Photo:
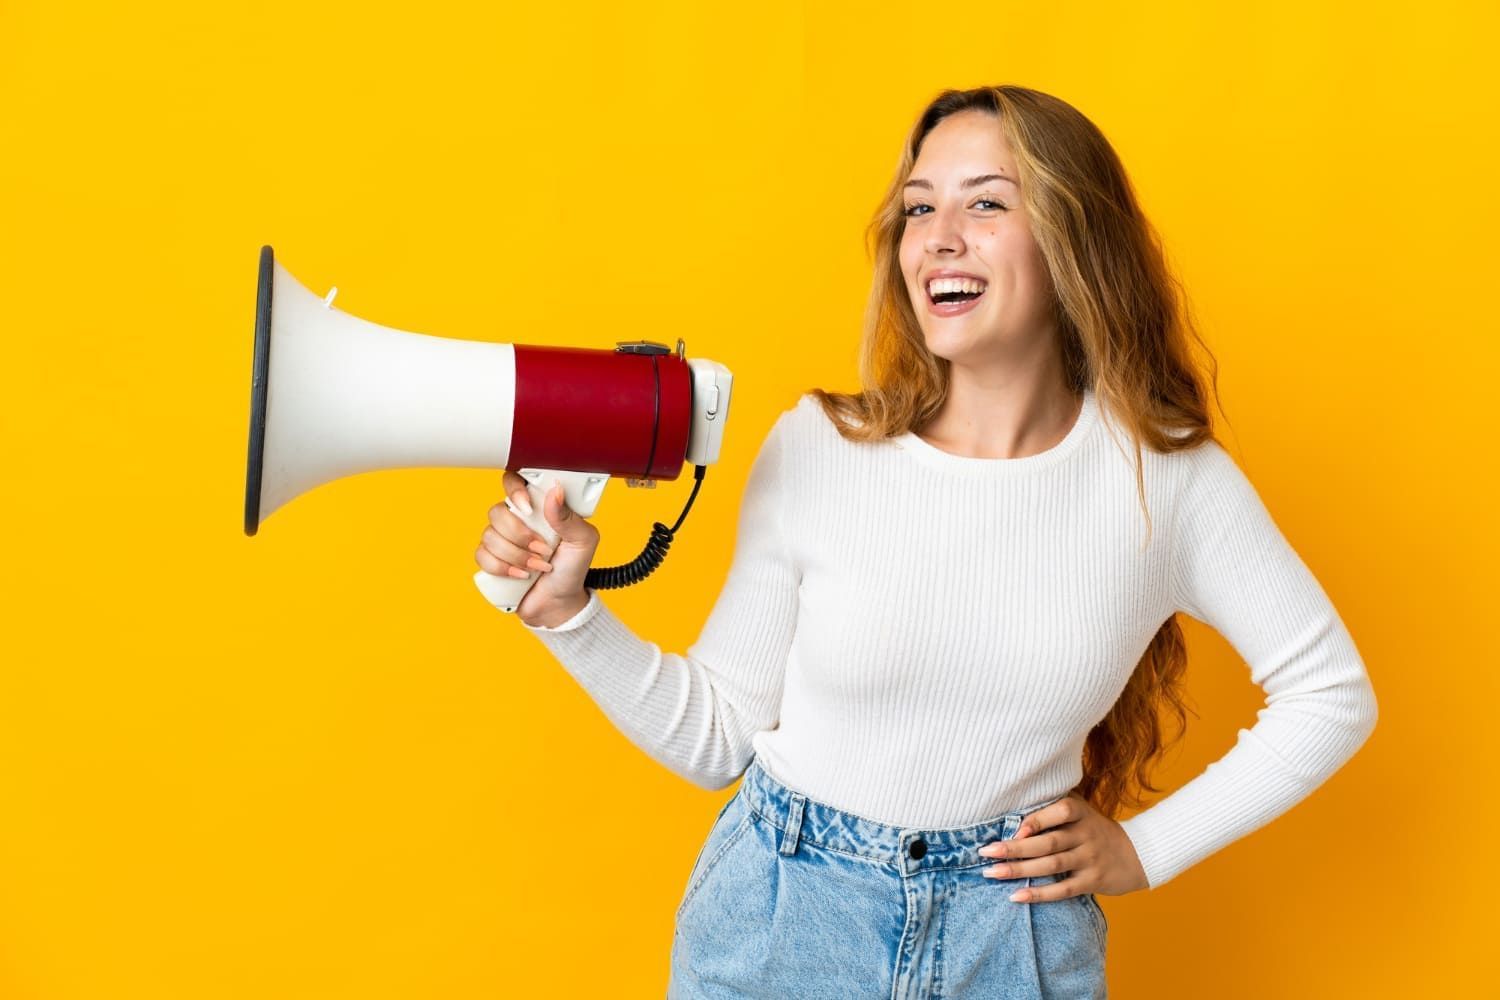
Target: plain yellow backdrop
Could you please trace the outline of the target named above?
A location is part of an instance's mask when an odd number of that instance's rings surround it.
[[[609,348],[621,339],[657,339],[730,365],[737,379],[726,446],[664,567],[644,585],[605,598],[641,635],[679,652],[696,637],[727,571],[741,487],[765,430],[805,387],[855,388],[855,348],[870,275],[861,236],[914,114],[943,87],[1016,82],[1063,96],[1098,123],[1121,153],[1221,363],[1229,442],[1283,530],[1334,600],[1364,655],[1382,706],[1377,734],[1345,769],[1285,816],[1152,892],[1107,898],[1112,996],[1232,998],[1477,995],[1494,928],[1494,795],[1496,484],[1496,22],[1493,4],[1142,4],[672,4],[58,4],[0,3],[0,326],[3,330],[4,667],[0,669],[0,996],[6,999],[660,997],[677,903],[697,849],[725,797],[683,783],[626,740],[535,640],[472,589],[472,553],[501,479],[496,470],[410,469],[348,478],[303,495],[245,538],[241,524],[256,259],[262,243],[319,295],[337,284],[340,309],[385,326],[468,339]],[[1161,780],[1173,789],[1226,751],[1261,701],[1243,664],[1217,633],[1189,623],[1198,716]],[[598,514],[604,563],[634,556],[654,520],[675,520],[691,475],[648,492],[611,484]],[[881,540],[921,560],[920,525],[894,525]]]

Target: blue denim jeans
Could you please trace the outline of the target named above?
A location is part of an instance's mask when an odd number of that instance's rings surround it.
[[[1047,902],[1011,902],[1007,897],[1020,888],[1060,880],[1066,873],[1004,879],[985,878],[980,872],[994,861],[976,853],[990,841],[1013,838],[1024,816],[1049,803],[1044,801],[968,827],[923,829],[886,825],[818,802],[780,783],[756,759],[718,816],[698,856],[676,916],[668,995],[669,999],[746,997],[855,1000],[1105,998],[1106,919],[1091,893]]]

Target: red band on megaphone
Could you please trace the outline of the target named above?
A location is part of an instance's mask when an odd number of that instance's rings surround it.
[[[529,467],[603,472],[610,475],[674,481],[680,475],[687,450],[692,414],[692,378],[687,362],[675,354],[646,355],[585,348],[516,345],[515,352],[515,409],[508,468]]]

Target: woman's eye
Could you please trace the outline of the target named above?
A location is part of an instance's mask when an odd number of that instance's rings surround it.
[[[903,207],[903,215],[910,217],[920,214],[917,210],[931,207],[924,204],[920,203]],[[976,207],[979,206],[988,205],[1001,210],[1008,210],[1005,205],[990,199],[981,199],[974,203]]]

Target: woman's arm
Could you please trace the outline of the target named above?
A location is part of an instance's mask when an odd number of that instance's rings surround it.
[[[1377,705],[1370,679],[1351,637],[1323,589],[1280,532],[1247,478],[1220,444],[1210,441],[1189,454],[1189,473],[1175,517],[1173,560],[1174,607],[1215,628],[1249,664],[1251,678],[1267,695],[1255,726],[1239,730],[1236,745],[1199,775],[1156,804],[1120,824],[1132,841],[1153,889],[1200,860],[1283,814],[1340,768],[1368,738],[1377,720]]]
[[[752,737],[757,731],[773,728],[779,720],[784,670],[796,623],[799,578],[785,542],[781,524],[783,439],[794,410],[787,410],[772,426],[750,470],[741,504],[735,550],[724,586],[696,642],[682,655],[663,652],[657,644],[641,639],[590,589],[588,601],[572,618],[551,628],[527,625],[596,702],[622,733],[654,759],[707,790],[727,787],[743,773],[753,756]]]

